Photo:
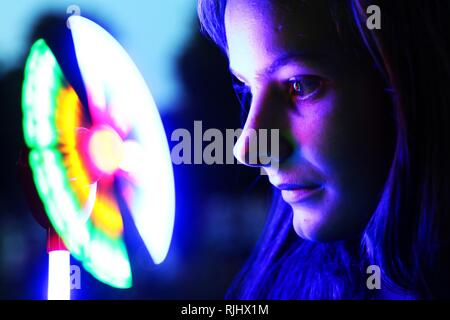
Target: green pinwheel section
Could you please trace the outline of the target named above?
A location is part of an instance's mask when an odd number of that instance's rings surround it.
[[[63,73],[51,50],[42,38],[33,45],[26,63],[22,95],[23,129],[26,144],[31,150],[29,157],[29,161],[37,191],[43,203],[47,214],[54,228],[64,241],[73,256],[82,262],[84,268],[99,280],[114,287],[121,288],[129,288],[132,282],[131,270],[125,245],[122,236],[112,237],[96,226],[83,211],[85,207],[78,194],[74,191],[73,184],[74,177],[69,175],[67,167],[67,155],[61,141],[61,136],[65,129],[63,123],[58,123],[57,118],[59,108],[65,108],[65,105],[61,105],[59,97],[62,91],[70,86],[65,78]]]

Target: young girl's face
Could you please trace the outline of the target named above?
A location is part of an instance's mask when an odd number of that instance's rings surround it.
[[[252,100],[243,133],[235,147],[235,156],[243,163],[248,159],[249,150],[244,141],[249,129],[280,129],[279,153],[277,166],[265,166],[270,182],[281,191],[283,198],[293,209],[293,226],[298,235],[306,239],[321,241],[341,239],[356,236],[363,229],[377,205],[393,158],[394,133],[392,112],[381,82],[372,67],[356,58],[353,48],[345,48],[339,38],[336,26],[328,15],[329,11],[324,1],[283,1],[290,4],[283,6],[272,1],[228,0],[225,13],[225,26],[231,72],[251,91]]]

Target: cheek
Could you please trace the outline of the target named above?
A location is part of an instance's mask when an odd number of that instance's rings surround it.
[[[330,89],[329,93],[316,102],[303,106],[302,115],[298,122],[296,135],[302,156],[322,172],[329,182],[336,184],[342,184],[344,180],[353,181],[354,188],[361,188],[361,185],[356,186],[357,180],[366,180],[358,183],[369,185],[373,183],[379,184],[380,174],[384,180],[393,157],[393,149],[395,138],[392,118],[390,114],[389,103],[384,97],[382,90],[377,90],[373,83],[361,81],[359,86],[353,83]]]
[[[332,161],[338,154],[341,148],[336,148],[336,135],[340,135],[339,130],[338,120],[336,116],[336,95],[333,90],[319,101],[310,103],[305,103],[300,106],[300,116],[292,121],[294,123],[293,130],[298,148],[302,158],[304,158],[324,175],[333,170]]]
[[[304,107],[303,116],[298,123],[296,135],[302,156],[317,169],[325,179],[327,195],[317,210],[317,221],[313,223],[302,222],[304,227],[316,228],[324,233],[338,234],[345,229],[345,233],[350,233],[365,225],[375,209],[390,167],[393,155],[393,146],[394,138],[391,119],[388,112],[389,106],[379,93],[360,90],[350,87],[331,92],[319,102]]]

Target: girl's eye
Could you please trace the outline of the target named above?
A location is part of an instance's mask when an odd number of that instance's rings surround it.
[[[322,81],[319,77],[313,76],[300,76],[302,77],[297,77],[289,79],[288,83],[290,95],[295,97],[301,100],[305,100],[312,97],[317,94],[320,90],[322,86]]]

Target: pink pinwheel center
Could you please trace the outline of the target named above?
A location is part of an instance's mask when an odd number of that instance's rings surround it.
[[[105,126],[94,130],[89,139],[88,146],[88,151],[90,159],[95,167],[100,171],[106,174],[113,174],[119,167],[124,157],[124,144],[121,138],[113,128]]]

